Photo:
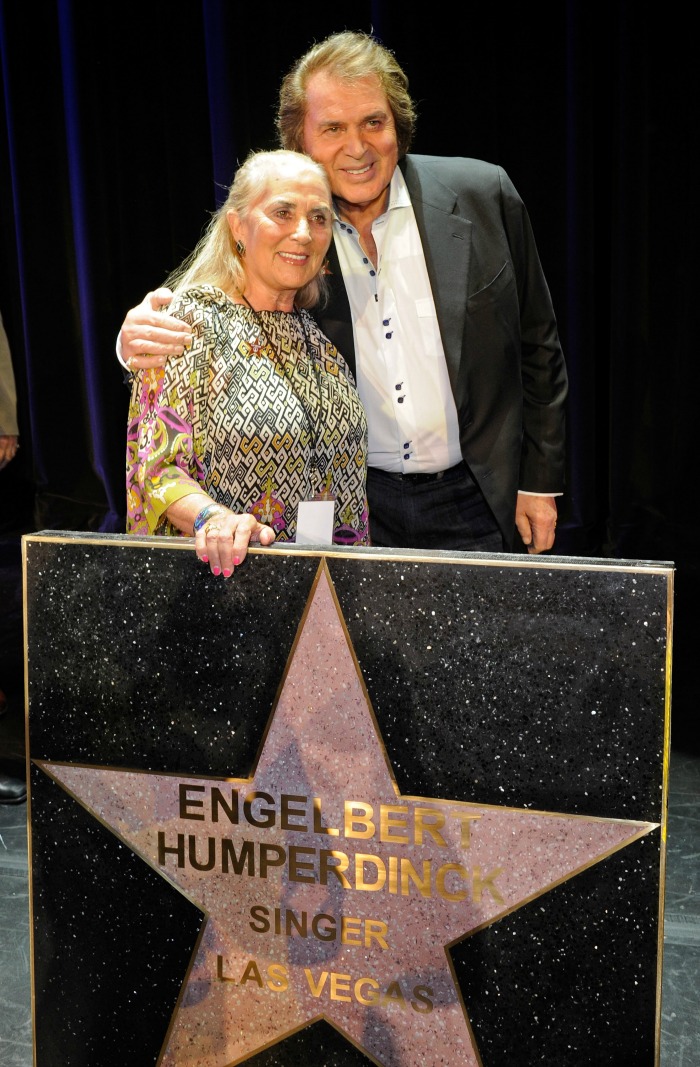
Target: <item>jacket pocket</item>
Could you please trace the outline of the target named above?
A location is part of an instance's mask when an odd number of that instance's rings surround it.
[[[514,287],[515,281],[511,261],[506,261],[496,275],[484,286],[467,298],[467,309],[470,314],[478,312],[480,308],[485,307],[499,301],[503,295]]]

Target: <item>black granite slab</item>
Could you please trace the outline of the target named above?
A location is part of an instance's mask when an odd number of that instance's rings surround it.
[[[39,769],[40,760],[179,774],[246,777],[251,774],[321,559],[325,560],[398,786],[403,794],[541,811],[658,823],[658,829],[453,947],[451,960],[484,1067],[528,1067],[539,1064],[651,1067],[657,1063],[665,786],[670,724],[670,662],[673,566],[669,563],[370,550],[316,552],[292,547],[253,551],[231,580],[216,579],[197,561],[188,541],[45,532],[24,538],[28,705],[34,1018],[36,1067],[155,1064],[202,924],[201,912]],[[253,1065],[373,1063],[323,1020],[246,1060]]]

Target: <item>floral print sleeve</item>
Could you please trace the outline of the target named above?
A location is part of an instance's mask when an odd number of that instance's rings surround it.
[[[198,377],[196,365],[202,343],[201,335],[187,355],[169,361],[166,367],[139,372],[133,380],[127,432],[127,532],[135,534],[180,534],[166,518],[166,511],[178,499],[204,488],[202,460],[193,425],[196,417],[194,399]]]

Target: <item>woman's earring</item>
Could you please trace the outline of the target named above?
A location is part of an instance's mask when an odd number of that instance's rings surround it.
[[[236,242],[236,250],[239,256],[243,257],[246,251],[246,247],[240,240]]]

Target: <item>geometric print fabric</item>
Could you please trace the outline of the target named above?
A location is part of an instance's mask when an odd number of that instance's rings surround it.
[[[294,540],[298,503],[328,489],[335,497],[334,542],[369,544],[368,519],[365,493],[367,436],[365,413],[344,360],[307,312],[252,311],[213,286],[198,286],[176,296],[168,312],[191,324],[194,342],[183,357],[169,360],[165,368],[139,373],[133,382],[127,438],[127,530],[134,533],[180,533],[163,517],[168,506],[192,490],[192,479],[214,499],[238,513],[249,512],[275,529],[278,541]]]

